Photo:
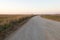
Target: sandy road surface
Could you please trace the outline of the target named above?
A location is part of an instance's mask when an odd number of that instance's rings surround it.
[[[9,38],[8,36],[5,40],[60,40],[60,22],[57,22],[49,20],[42,18],[40,16],[36,16],[32,18],[27,22],[27,23],[23,25],[21,29],[16,30],[15,32],[10,35],[9,34]]]

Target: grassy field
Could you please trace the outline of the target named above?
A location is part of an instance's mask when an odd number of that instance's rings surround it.
[[[51,20],[60,21],[60,15],[41,15],[41,17],[46,18]]]
[[[25,20],[30,18],[34,15],[0,15],[0,40],[2,40],[6,35],[7,34],[11,32],[12,31],[16,30],[16,29],[19,27],[15,26],[21,23]]]

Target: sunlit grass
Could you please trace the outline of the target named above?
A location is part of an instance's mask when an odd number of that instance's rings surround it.
[[[22,23],[23,25],[24,20],[28,21],[26,20],[30,18],[34,15],[0,15],[0,40],[4,39],[6,35],[10,34],[10,33],[15,31],[17,28],[21,27]],[[18,26],[19,25],[21,26]]]
[[[8,28],[14,26],[12,25],[16,25],[16,24],[21,22],[26,19],[32,16],[33,15],[0,15],[0,31],[3,31]]]
[[[46,18],[51,20],[60,21],[60,16],[58,15],[41,15],[41,17]]]

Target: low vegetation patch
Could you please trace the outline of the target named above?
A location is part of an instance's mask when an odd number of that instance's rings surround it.
[[[8,34],[12,31],[16,30],[17,28],[16,24],[17,25],[21,23],[25,20],[30,18],[34,15],[0,15],[0,40],[3,40],[1,39],[5,38],[6,34]]]
[[[58,21],[60,21],[60,15],[41,15],[41,17],[53,20]]]

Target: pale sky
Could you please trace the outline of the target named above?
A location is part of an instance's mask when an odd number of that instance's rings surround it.
[[[60,10],[60,0],[0,0],[0,12],[59,12]]]

